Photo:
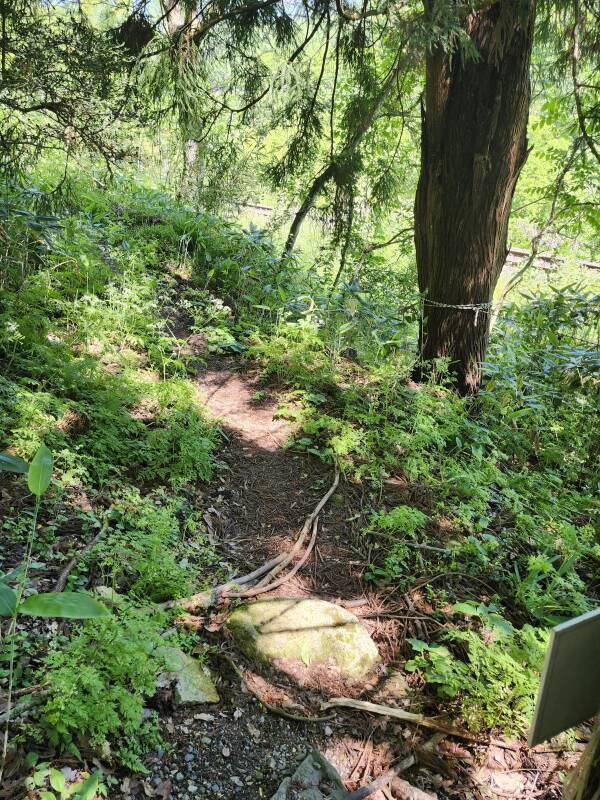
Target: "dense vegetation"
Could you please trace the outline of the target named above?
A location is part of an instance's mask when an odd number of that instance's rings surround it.
[[[371,555],[363,576],[372,586],[419,590],[441,628],[435,640],[408,639],[403,646],[406,671],[417,673],[431,704],[442,703],[471,730],[524,735],[531,717],[550,626],[599,606],[600,546],[597,527],[600,285],[597,270],[582,267],[599,252],[597,133],[600,125],[591,65],[594,9],[584,4],[547,11],[532,49],[534,94],[528,129],[534,148],[518,179],[510,222],[510,241],[535,253],[548,249],[562,257],[543,269],[532,258],[503,276],[490,298],[448,295],[447,302],[487,333],[471,394],[450,348],[422,358],[430,310],[413,242],[423,59],[443,46],[477,65],[453,2],[417,22],[410,2],[392,31],[374,41],[367,4],[339,13],[322,3],[292,13],[273,2],[236,17],[235,3],[200,21],[193,3],[182,4],[181,20],[148,6],[16,4],[4,14],[0,221],[0,449],[6,452],[1,490],[0,609],[4,615],[0,687],[11,698],[0,709],[6,732],[1,767],[26,774],[42,798],[62,795],[50,754],[64,751],[143,771],[143,755],[161,740],[155,714],[145,710],[162,669],[165,640],[196,654],[207,650],[201,636],[171,627],[171,612],[159,607],[217,582],[224,570],[203,523],[203,490],[219,467],[220,431],[200,402],[185,337],[201,333],[206,355],[251,359],[282,398],[279,414],[292,420],[296,433],[287,446],[338,467],[347,482],[377,488],[394,481],[403,502],[374,501],[364,514],[363,537]],[[22,602],[47,592],[73,553],[103,529],[105,533],[74,566],[63,589],[79,594],[99,583],[117,590],[123,598],[106,613],[56,613],[58,617],[94,617],[69,624],[29,618]],[[34,491],[30,466],[43,445],[51,452],[52,479]],[[309,194],[311,210],[290,246],[288,210]],[[277,208],[264,228],[256,227],[249,199]],[[82,798],[111,787],[99,772],[76,789]],[[574,46],[565,53],[561,34],[568,29]],[[254,101],[266,85],[270,108]],[[404,42],[402,70],[394,52]],[[315,175],[327,175],[313,194]]]

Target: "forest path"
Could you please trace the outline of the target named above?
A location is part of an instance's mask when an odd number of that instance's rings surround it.
[[[161,710],[161,729],[171,749],[152,754],[146,763],[151,775],[139,788],[136,798],[148,795],[180,800],[223,798],[227,800],[270,800],[282,781],[315,746],[325,754],[348,779],[372,734],[372,723],[363,715],[356,715],[349,727],[342,717],[313,724],[287,720],[264,710],[252,693],[257,693],[267,702],[298,714],[319,715],[319,702],[345,691],[325,670],[309,675],[309,685],[284,675],[256,669],[235,650],[223,625],[227,610],[219,607],[213,616],[204,620],[203,636],[220,649],[224,646],[246,675],[251,692],[220,656],[209,658],[221,698],[219,705],[190,708],[173,708],[169,705]],[[294,431],[292,424],[276,415],[283,397],[263,385],[256,367],[239,357],[222,357],[196,366],[199,399],[219,424],[224,436],[218,458],[223,464],[203,501],[209,534],[225,564],[233,565],[238,574],[246,573],[293,545],[305,520],[332,483],[334,473],[332,467],[307,454],[283,447]],[[322,511],[316,547],[301,570],[276,591],[267,595],[317,597],[338,602],[363,601],[358,613],[370,607],[362,576],[365,561],[358,556],[355,543],[359,528],[355,511],[362,500],[362,490],[342,484]],[[386,766],[390,756],[380,758],[376,750],[353,776],[353,782],[374,777]],[[364,621],[371,632],[382,627],[372,619]],[[356,694],[366,687],[356,686]]]
[[[295,714],[318,716],[321,701],[347,693],[385,704],[413,707],[420,700],[394,665],[402,661],[402,644],[407,635],[422,635],[413,603],[389,592],[379,593],[362,580],[367,561],[360,533],[368,507],[376,500],[361,488],[343,480],[321,514],[318,541],[308,561],[292,579],[268,595],[316,597],[351,606],[376,642],[386,668],[371,680],[345,687],[325,670],[302,669],[289,675],[255,667],[237,651],[224,626],[228,607],[198,617],[203,639],[215,647],[209,659],[221,699],[218,705],[187,708],[167,706],[161,710],[161,730],[170,748],[156,751],[146,761],[150,776],[136,787],[135,800],[154,795],[165,800],[268,800],[314,746],[335,765],[350,791],[367,784],[408,753],[418,753],[419,768],[406,776],[437,798],[530,797],[528,782],[531,770],[549,770],[548,754],[529,755],[493,745],[478,747],[462,742],[440,741],[425,759],[422,748],[426,733],[410,724],[349,711],[313,724],[281,718],[262,706],[255,697]],[[225,565],[244,575],[281,552],[289,550],[305,520],[332,483],[334,469],[313,456],[284,447],[293,434],[293,425],[278,415],[279,406],[288,404],[284,395],[262,384],[257,366],[237,356],[216,358],[205,365],[198,364],[196,379],[200,400],[220,424],[224,437],[219,456],[222,466],[202,502],[209,533]],[[410,786],[405,794],[374,793],[373,800],[418,796]],[[216,651],[225,650],[244,674],[245,682]],[[123,794],[123,800],[133,800],[132,794]]]
[[[211,522],[217,544],[245,573],[290,547],[296,539],[305,519],[328,489],[333,479],[333,468],[310,456],[284,447],[293,432],[293,426],[276,414],[283,400],[275,391],[265,388],[256,369],[238,358],[217,360],[198,372],[198,389],[209,411],[220,422],[226,441],[220,456],[228,467],[221,474],[212,496]],[[364,588],[361,578],[364,565],[352,543],[358,531],[349,533],[351,509],[356,501],[356,492],[343,486],[337,490],[321,514],[319,534],[315,551],[303,569],[279,589],[278,594],[289,596],[316,596],[345,601],[355,601],[363,598]]]

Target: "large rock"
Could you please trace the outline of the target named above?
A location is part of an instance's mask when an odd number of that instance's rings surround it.
[[[206,703],[217,703],[220,699],[208,668],[203,664],[177,648],[164,646],[160,648],[160,654],[164,659],[167,671],[160,674],[158,681],[159,686],[174,685],[174,699],[176,705],[183,706]]]
[[[343,678],[350,681],[356,681],[370,671],[378,661],[378,651],[366,630],[356,617],[343,608],[322,600],[299,598],[277,598],[257,601],[240,607],[231,614],[227,624],[241,650],[249,657],[259,661],[273,663],[276,667],[279,660],[302,660],[305,665],[334,663]]]

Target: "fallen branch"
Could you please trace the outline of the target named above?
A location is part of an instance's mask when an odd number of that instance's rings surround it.
[[[274,706],[265,701],[249,684],[246,677],[242,671],[230,656],[222,651],[216,653],[227,662],[247,688],[264,708],[271,713],[289,720],[312,724],[331,720],[336,715],[332,714],[318,717],[310,717],[292,713],[276,706]]]
[[[108,509],[103,523],[95,537],[77,553],[77,555],[70,560],[61,572],[53,588],[53,592],[62,592],[65,588],[68,577],[73,569],[80,559],[88,553],[98,542],[107,531],[109,523],[109,518],[114,506],[111,504]]]
[[[440,723],[433,719],[420,714],[405,711],[397,708],[349,698],[340,697],[321,704],[321,711],[336,707],[353,708],[367,712],[391,717],[419,725],[481,745],[493,745],[511,750],[519,750],[520,746],[507,744],[499,740],[491,739],[483,739],[460,729]]]
[[[379,789],[383,787],[394,779],[401,772],[413,766],[416,762],[415,754],[411,754],[398,765],[387,770],[376,779],[366,786],[360,787],[347,795],[344,800],[362,800],[369,797]]]

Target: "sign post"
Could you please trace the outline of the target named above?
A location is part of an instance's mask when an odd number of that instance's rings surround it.
[[[529,745],[533,746],[600,714],[600,608],[557,626],[552,631],[537,699],[536,707],[529,737]],[[596,727],[591,739],[567,785],[564,797],[570,800],[598,800],[600,796],[600,721]]]

